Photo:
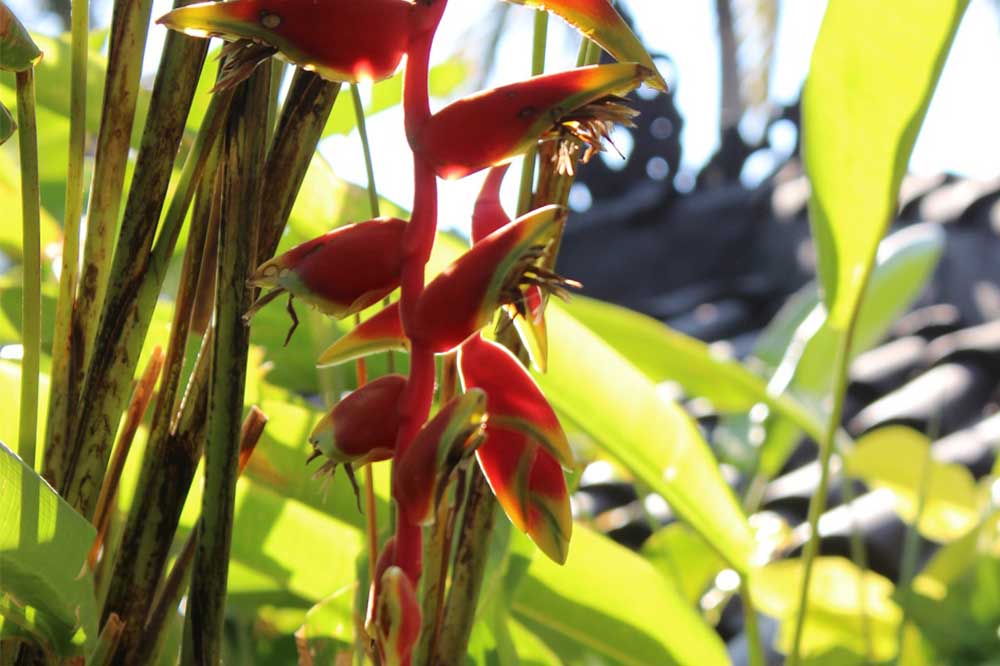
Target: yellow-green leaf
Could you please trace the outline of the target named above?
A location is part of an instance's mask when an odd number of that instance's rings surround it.
[[[623,357],[555,303],[548,307],[548,328],[551,341],[548,373],[536,376],[548,399],[559,412],[566,415],[601,447],[604,453],[627,468],[649,487],[663,495],[676,513],[703,536],[737,571],[746,571],[752,547],[752,536],[745,516],[719,471],[717,462],[691,418],[676,404],[661,397],[652,382]]]
[[[841,659],[823,663],[850,663],[851,655],[864,655],[866,648],[861,612],[867,615],[873,662],[895,657],[897,644],[896,631],[902,613],[892,597],[894,587],[891,581],[871,571],[863,572],[847,559],[839,557],[820,557],[814,560],[810,588],[808,614],[805,622],[801,656],[817,658],[839,650]],[[773,563],[756,572],[751,580],[751,588],[760,611],[777,619],[782,623],[776,647],[787,653],[791,645],[802,582],[803,567],[800,558]]]
[[[864,291],[868,270],[880,240],[895,211],[898,191],[918,132],[967,0],[841,0],[829,4],[812,56],[812,61],[803,94],[803,155],[812,186],[810,216],[818,254],[820,275],[833,326],[838,329],[846,328]]]
[[[963,466],[928,459],[929,439],[921,433],[903,426],[888,426],[871,432],[858,440],[855,447],[846,458],[847,471],[852,475],[861,478],[873,488],[885,488],[894,495],[897,511],[904,521],[911,523],[915,520],[922,493],[924,504],[918,525],[919,532],[924,536],[935,541],[946,542],[961,538],[979,523],[979,504],[975,482],[970,472]],[[924,479],[925,463],[929,466]]]

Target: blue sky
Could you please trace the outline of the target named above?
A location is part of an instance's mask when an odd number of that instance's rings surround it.
[[[911,159],[911,170],[927,175],[947,171],[978,178],[1000,176],[1000,87],[995,76],[1000,57],[1000,23],[994,0],[971,0]],[[685,121],[682,137],[685,167],[696,170],[712,153],[716,145],[719,108],[719,73],[713,0],[623,0],[637,21],[638,31],[652,50],[666,52],[673,58],[676,100]],[[826,5],[825,0],[783,0],[781,7],[776,55],[770,81],[770,95],[775,102],[794,101],[808,68],[809,55]],[[408,159],[400,147],[404,145],[399,111],[383,113],[368,120],[379,189],[383,194],[407,207],[413,193]],[[486,18],[496,5],[496,0],[453,0],[447,10],[435,46],[434,58],[440,61],[485,38]],[[489,82],[494,85],[526,77],[530,69],[531,10],[513,6],[509,30],[500,44],[502,57]],[[474,197],[483,177],[481,173],[458,182],[442,184],[442,227],[466,228]],[[338,174],[357,183],[365,180],[357,134],[325,141],[322,151]],[[579,38],[557,19],[550,22],[547,71],[573,66]],[[54,27],[37,16],[37,0],[14,0],[10,6],[40,29],[50,32]],[[155,68],[157,50],[162,42],[163,28],[155,27],[145,65]],[[513,203],[518,176],[516,164],[505,181],[504,201]],[[158,16],[169,9],[171,0],[154,0],[154,14]]]

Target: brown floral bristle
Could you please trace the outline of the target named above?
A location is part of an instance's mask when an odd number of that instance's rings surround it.
[[[559,142],[559,146],[553,158],[560,174],[574,175],[574,165],[581,148],[585,151],[579,159],[586,164],[595,154],[604,150],[604,142],[608,143],[621,155],[609,137],[615,123],[628,127],[634,127],[633,118],[638,115],[638,111],[628,106],[623,98],[615,96],[606,96],[588,104],[561,118],[556,127],[544,136],[542,140],[555,140]]]
[[[277,48],[249,40],[242,39],[232,42],[226,42],[223,47],[218,57],[224,61],[220,75],[211,92],[216,92],[231,89],[249,77],[257,67],[278,52]]]

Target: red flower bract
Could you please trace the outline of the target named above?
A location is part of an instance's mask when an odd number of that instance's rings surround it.
[[[380,218],[342,227],[299,245],[261,265],[250,278],[251,285],[266,288],[278,288],[332,316],[342,318],[358,312],[376,303],[398,287],[402,262],[402,241],[406,226],[404,221],[394,218]]]
[[[381,377],[357,389],[344,398],[323,417],[312,431],[309,441],[317,452],[327,457],[332,464],[350,464],[358,466],[392,457],[396,435],[399,425],[399,403],[406,385],[406,377],[394,374]]]

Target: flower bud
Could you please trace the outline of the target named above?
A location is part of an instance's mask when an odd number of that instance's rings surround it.
[[[221,37],[227,40],[249,40],[272,47],[285,59],[330,81],[354,82],[386,79],[396,71],[407,48],[414,4],[403,0],[358,0],[318,3],[314,0],[230,0],[226,2],[203,2],[175,9],[159,19],[158,23],[196,37]]]
[[[376,303],[398,287],[402,261],[402,239],[407,223],[395,218],[379,218],[342,227],[299,245],[261,265],[249,279],[251,285],[264,288],[274,288],[285,291],[329,315],[340,318],[356,313]],[[269,293],[257,302],[265,302],[274,298]],[[260,306],[251,307],[251,314]]]
[[[421,611],[420,604],[412,583],[404,571],[398,566],[388,566],[380,577],[371,625],[371,633],[374,637],[380,653],[382,666],[402,666],[409,663],[409,658],[419,637],[421,625]]]
[[[393,455],[400,417],[399,412],[400,400],[406,385],[406,378],[396,373],[379,378],[355,390],[344,398],[325,415],[314,428],[309,438],[316,455],[325,455],[333,467],[340,464],[359,466],[389,458]]]
[[[544,75],[470,95],[446,106],[427,120],[413,139],[412,148],[444,179],[460,178],[485,168],[507,162],[531,148],[540,140],[565,140],[589,146],[585,159],[599,148],[614,122],[629,124],[635,112],[616,101],[616,97],[637,88],[652,73],[645,66],[633,63],[590,66]],[[561,171],[572,170],[572,165],[560,162]]]
[[[472,389],[466,393],[452,399],[424,426],[399,460],[395,478],[393,492],[400,510],[410,523],[424,525],[433,524],[439,502],[456,467],[471,454],[482,441],[486,402],[486,394],[478,389]]]

